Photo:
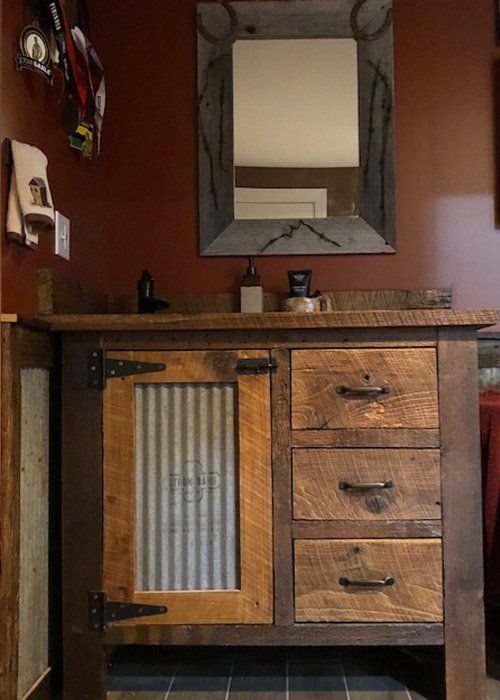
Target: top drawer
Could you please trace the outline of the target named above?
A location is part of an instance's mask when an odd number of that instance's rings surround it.
[[[439,427],[437,380],[437,361],[435,349],[429,348],[413,349],[368,349],[304,350],[292,351],[292,428],[296,430],[331,430],[347,428],[415,428],[430,429]]]

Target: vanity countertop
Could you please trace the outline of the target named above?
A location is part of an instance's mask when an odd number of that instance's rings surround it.
[[[41,318],[48,323],[52,331],[88,331],[92,332],[121,331],[219,330],[286,330],[342,328],[386,328],[448,326],[470,326],[481,328],[500,323],[500,311],[492,309],[486,310],[464,310],[430,309],[428,310],[400,310],[348,311],[308,313],[280,312],[250,313],[219,313],[184,315],[166,313],[147,315],[130,314],[76,315],[48,315]]]

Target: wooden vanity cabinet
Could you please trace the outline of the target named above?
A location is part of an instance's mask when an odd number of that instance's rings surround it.
[[[485,698],[481,488],[478,429],[477,328],[497,321],[496,312],[415,311],[373,312],[310,314],[253,314],[51,317],[52,328],[63,335],[63,509],[65,698],[104,698],[106,657],[111,648],[122,644],[317,646],[368,645],[445,645],[447,698],[454,700]]]

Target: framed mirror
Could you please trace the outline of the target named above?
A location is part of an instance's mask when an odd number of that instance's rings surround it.
[[[219,1],[198,4],[198,52],[199,208],[200,254],[207,256],[232,256],[394,253],[396,240],[395,219],[392,0],[261,0],[231,2]]]

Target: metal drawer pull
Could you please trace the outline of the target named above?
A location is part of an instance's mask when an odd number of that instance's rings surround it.
[[[394,487],[393,481],[389,480],[388,481],[376,483],[361,483],[357,484],[344,481],[339,482],[338,488],[343,491],[354,490],[368,491],[373,490],[386,489],[390,489]]]
[[[386,386],[385,387],[367,386],[360,386],[350,387],[341,385],[336,387],[336,393],[342,395],[365,396],[373,396],[381,394],[390,394],[390,387]]]
[[[387,586],[392,586],[395,584],[395,580],[392,576],[388,576],[382,580],[360,580],[358,581],[349,579],[348,577],[341,577],[339,580],[340,585],[344,587],[366,587],[371,588]]]

